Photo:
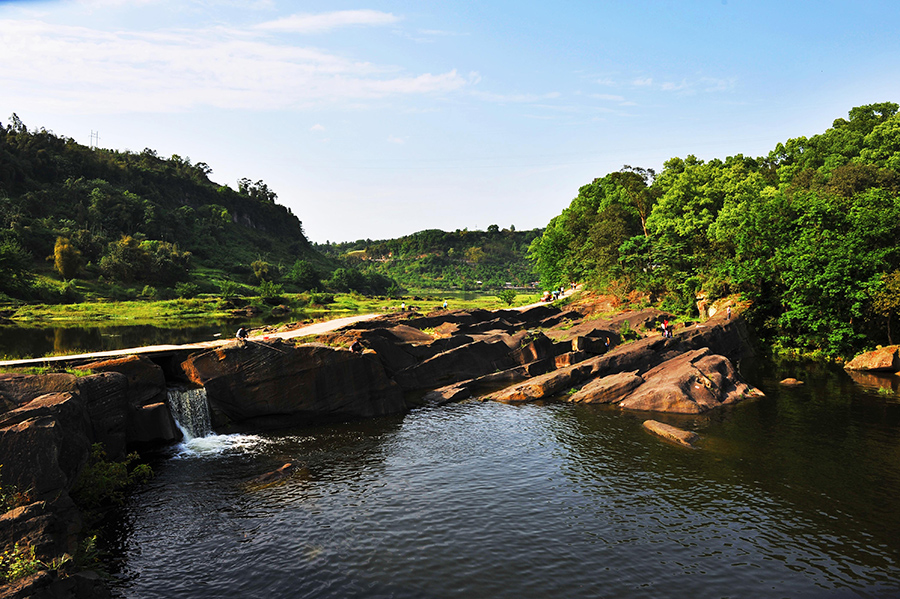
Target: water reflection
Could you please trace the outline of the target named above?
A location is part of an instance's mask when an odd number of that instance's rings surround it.
[[[161,344],[186,344],[216,339],[220,336],[231,337],[239,323],[260,326],[267,323],[262,319],[227,320],[191,320],[177,326],[157,326],[149,324],[129,325],[109,325],[93,324],[85,326],[22,327],[12,326],[0,326],[0,357],[4,356],[8,359],[28,358],[54,354],[58,355],[122,349]]]

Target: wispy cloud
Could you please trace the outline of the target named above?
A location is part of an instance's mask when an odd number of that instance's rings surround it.
[[[387,139],[388,142],[394,144],[405,144],[406,140],[406,138],[399,137],[393,136],[389,136]]]
[[[280,32],[303,33],[321,33],[348,26],[368,26],[389,25],[400,21],[399,17],[392,14],[373,10],[348,10],[317,14],[297,14],[256,25],[256,29]]]
[[[502,94],[487,92],[473,91],[471,95],[486,101],[500,103],[536,103],[561,97],[560,92],[552,92],[544,94]]]
[[[454,70],[442,73],[406,73],[401,67],[348,59],[322,50],[276,42],[262,34],[228,28],[179,30],[156,32],[111,32],[82,27],[54,25],[37,20],[0,20],[0,102],[18,105],[24,103],[74,112],[176,111],[201,106],[265,109],[304,107],[405,95],[449,93],[469,85],[474,79],[461,76]]]
[[[310,128],[311,131],[325,131],[325,127],[320,124],[316,124],[311,127]]]

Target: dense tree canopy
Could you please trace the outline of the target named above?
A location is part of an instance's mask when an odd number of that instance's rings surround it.
[[[896,316],[895,281],[887,276],[900,268],[900,117],[897,103],[882,103],[852,108],[847,119],[839,119],[823,134],[780,142],[768,156],[753,159],[739,155],[705,162],[692,156],[667,160],[661,173],[627,167],[582,187],[574,200],[531,245],[529,255],[545,286],[553,287],[575,279],[588,281],[599,288],[633,289],[651,293],[672,308],[690,310],[701,293],[710,298],[738,292],[753,304],[751,315],[777,346],[845,355],[868,344],[887,341],[888,319]]]

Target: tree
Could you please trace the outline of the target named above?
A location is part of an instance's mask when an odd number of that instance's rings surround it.
[[[511,306],[514,302],[517,296],[516,292],[512,289],[502,289],[495,294],[500,300]]]
[[[60,274],[65,279],[73,279],[80,269],[82,259],[81,252],[71,244],[69,238],[58,237],[55,244],[54,251],[54,257],[55,267]]]
[[[289,278],[303,291],[315,290],[321,287],[321,279],[320,275],[310,262],[300,259],[294,263],[289,274]]]
[[[891,330],[891,321],[894,315],[900,312],[900,269],[883,277],[882,282],[882,287],[877,290],[873,295],[873,308],[875,312],[887,318],[887,327],[888,343],[893,345]]]

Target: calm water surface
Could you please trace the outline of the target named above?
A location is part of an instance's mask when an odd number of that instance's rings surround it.
[[[658,418],[702,433],[702,449],[690,451],[667,444],[641,430],[642,415],[609,408],[551,403],[519,406],[472,402],[414,411],[407,416],[255,436],[213,437],[157,461],[155,479],[133,496],[121,514],[113,549],[122,557],[114,566],[118,598],[388,597],[405,598],[495,597],[900,597],[900,403],[895,395],[863,389],[841,372],[826,368],[789,370],[765,364],[743,366],[746,378],[763,389],[768,397],[703,417]],[[247,482],[287,462],[303,465],[289,480],[268,487]],[[775,383],[786,375],[808,380],[804,388],[786,389]]]

